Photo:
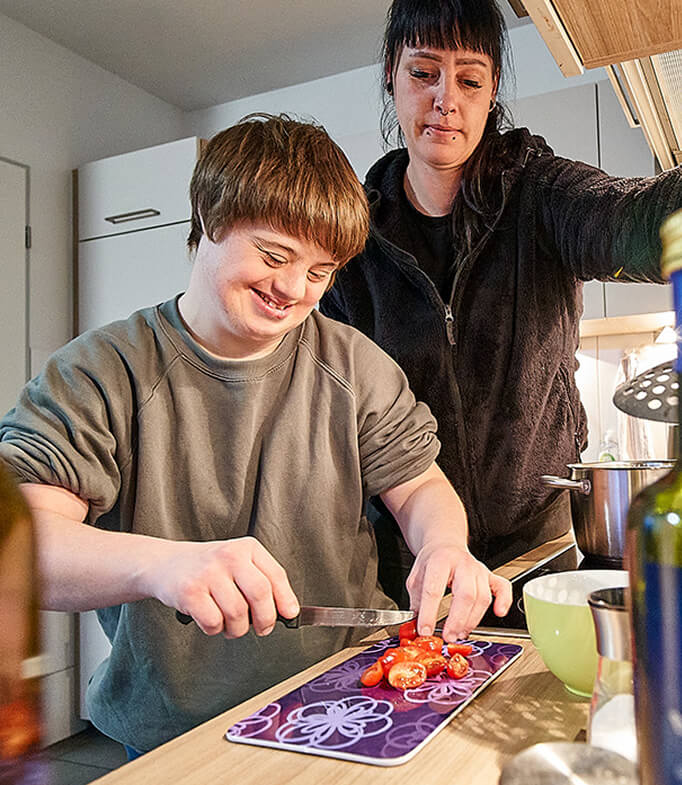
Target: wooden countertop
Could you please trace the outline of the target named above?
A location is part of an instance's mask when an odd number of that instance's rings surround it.
[[[328,785],[364,785],[368,782],[400,784],[460,782],[470,785],[496,785],[502,767],[509,758],[534,743],[582,738],[586,727],[589,701],[572,696],[545,667],[529,639],[502,638],[486,635],[486,639],[519,643],[524,649],[524,653],[446,726],[411,760],[399,766],[383,767],[225,741],[224,734],[229,725],[359,652],[359,646],[344,650],[95,781],[99,785],[142,785],[148,783],[168,785],[265,785],[303,784]],[[520,574],[572,542],[572,537],[565,536],[540,547],[496,571],[509,577]],[[385,630],[370,636],[369,641],[386,637]],[[449,601],[446,597],[441,607],[444,616]]]

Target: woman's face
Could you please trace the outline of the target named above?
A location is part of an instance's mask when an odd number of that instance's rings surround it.
[[[471,155],[481,138],[486,124],[491,104],[495,98],[497,86],[491,58],[487,55],[464,49],[444,49],[403,47],[391,78],[397,117],[407,144],[411,166],[421,165],[440,170],[459,169]]]

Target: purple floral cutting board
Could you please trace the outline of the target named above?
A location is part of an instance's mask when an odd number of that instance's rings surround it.
[[[231,741],[289,750],[384,766],[401,765],[413,756],[466,705],[521,654],[522,647],[514,644],[467,640],[474,648],[468,659],[471,667],[464,678],[455,680],[445,674],[429,679],[418,688],[399,691],[384,683],[368,688],[361,685],[360,676],[386,649],[399,644],[397,637],[375,643],[368,649],[317,677],[233,725],[226,731],[226,738]]]

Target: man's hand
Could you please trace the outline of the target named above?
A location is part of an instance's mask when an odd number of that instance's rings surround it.
[[[208,635],[222,634],[228,638],[237,638],[247,633],[251,624],[258,635],[268,635],[274,627],[278,612],[287,618],[295,617],[299,611],[299,603],[290,585],[285,570],[257,540],[250,536],[231,540],[207,542],[165,542],[163,556],[152,564],[142,577],[150,596],[154,596],[165,604],[193,617],[199,627]]]
[[[505,616],[512,603],[512,589],[509,581],[492,573],[465,548],[458,544],[437,540],[425,544],[418,553],[414,564],[406,583],[412,607],[418,610],[417,628],[420,635],[432,635],[437,619],[437,610],[448,586],[452,589],[452,602],[443,629],[443,636],[446,641],[466,638],[477,625],[487,610],[494,596],[493,610],[497,616]]]

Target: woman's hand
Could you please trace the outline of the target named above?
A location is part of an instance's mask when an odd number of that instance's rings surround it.
[[[446,641],[466,638],[478,624],[494,598],[493,610],[497,616],[504,616],[512,604],[512,589],[509,581],[490,572],[484,564],[474,558],[469,551],[458,543],[445,540],[435,540],[426,542],[417,554],[415,562],[406,583],[412,607],[418,610],[417,627],[420,635],[432,635],[437,619],[438,608],[447,588],[452,589],[452,602],[443,629],[443,636]]]
[[[142,580],[147,584],[147,592],[165,604],[191,616],[205,634],[214,635],[221,633],[228,638],[237,638],[247,633],[251,624],[258,635],[267,635],[272,631],[278,613],[290,619],[299,613],[299,603],[290,585],[285,570],[257,540],[250,537],[229,540],[206,542],[164,542],[161,558],[153,561]]]

